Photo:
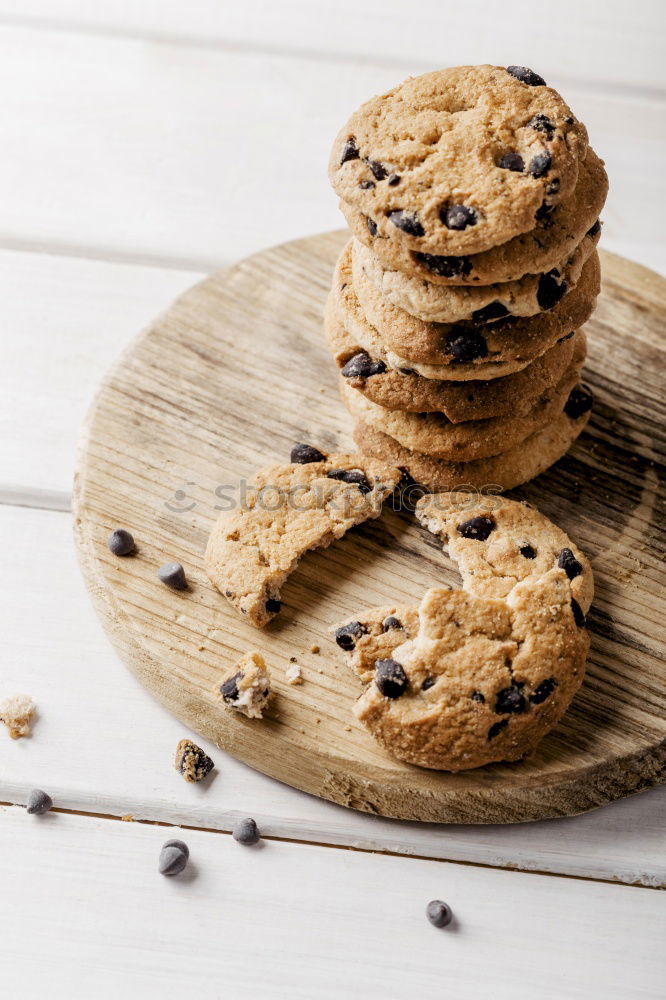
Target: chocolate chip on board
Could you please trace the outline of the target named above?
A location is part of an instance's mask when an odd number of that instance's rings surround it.
[[[181,873],[187,865],[189,857],[189,850],[185,844],[181,841],[175,840],[166,841],[160,852],[158,867],[159,872],[166,876],[174,876]]]
[[[158,579],[167,586],[174,590],[182,591],[187,589],[188,586],[183,566],[179,563],[175,562],[169,562],[161,565],[157,572]]]
[[[259,841],[260,837],[256,822],[253,818],[247,817],[239,820],[233,825],[232,836],[237,842],[246,845],[251,845],[255,844]]]
[[[124,529],[116,529],[108,536],[108,548],[115,556],[126,556],[132,554],[135,550],[135,542],[131,533]]]

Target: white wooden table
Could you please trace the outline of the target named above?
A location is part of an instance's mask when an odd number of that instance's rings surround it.
[[[187,732],[144,693],[117,659],[93,615],[75,562],[68,509],[77,429],[98,379],[133,334],[177,294],[209,270],[276,242],[342,225],[324,170],[330,141],[351,108],[412,72],[461,62],[527,63],[566,94],[607,163],[611,184],[602,245],[660,270],[666,267],[663,178],[666,172],[663,0],[562,0],[553,6],[510,0],[456,4],[439,0],[280,0],[190,0],[0,0],[0,276],[1,294],[0,493],[2,653],[0,695],[25,690],[40,706],[33,739],[11,742],[0,731],[0,979],[3,996],[108,997],[381,998],[662,998],[666,971],[664,941],[666,788],[653,790],[581,817],[515,827],[425,827],[357,814],[308,797],[249,770],[210,745],[218,773],[205,787],[186,785],[170,766],[175,743]],[[164,825],[181,824],[193,858],[185,877],[164,880],[155,870],[159,847],[173,832]],[[259,848],[242,848],[227,834],[235,815],[254,815],[266,839]],[[424,906],[430,898],[444,898],[456,912],[456,928],[438,932],[425,921]],[[40,819],[19,808],[33,786],[49,790],[58,809]]]

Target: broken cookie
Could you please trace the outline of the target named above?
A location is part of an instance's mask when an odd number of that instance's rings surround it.
[[[271,694],[270,677],[264,659],[259,653],[252,651],[244,654],[232,669],[219,688],[219,692],[225,704],[250,718],[262,718],[264,710]]]

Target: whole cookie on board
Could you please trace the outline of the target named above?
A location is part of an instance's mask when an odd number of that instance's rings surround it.
[[[361,421],[357,421],[354,428],[354,439],[360,450],[367,454],[395,464],[409,473],[414,480],[431,491],[446,491],[465,488],[482,489],[494,488],[499,491],[509,490],[538,476],[562,457],[568,450],[587,424],[590,414],[589,410],[574,418],[565,412],[557,419],[510,449],[492,457],[466,462],[452,462],[434,458],[407,448],[388,435]]]
[[[575,330],[590,317],[600,285],[599,261],[596,253],[585,265],[586,273],[575,288],[549,313],[532,319],[515,319],[505,324],[494,324],[480,329],[472,325],[447,327],[426,323],[378,299],[373,318],[382,322],[382,330],[372,323],[359,302],[351,276],[349,264],[350,250],[347,245],[337,263],[330,295],[339,321],[363,350],[392,368],[414,371],[426,378],[462,381],[499,378],[520,370]]]
[[[451,462],[470,462],[497,455],[514,447],[559,417],[580,375],[580,366],[572,366],[565,374],[559,384],[545,391],[526,412],[454,424],[441,413],[412,413],[386,409],[371,401],[341,378],[340,390],[343,402],[354,419],[370,425],[395,439],[403,447]]]
[[[424,321],[451,324],[466,320],[482,325],[512,316],[531,316],[553,308],[564,294],[575,286],[580,277],[585,263],[592,253],[599,239],[600,229],[591,235],[586,235],[569,257],[545,274],[530,274],[514,281],[481,286],[440,285],[383,266],[380,260],[363,244],[355,238],[352,250],[352,271],[356,290],[362,304],[364,300],[363,289],[365,282],[370,281],[380,296],[390,304]]]
[[[479,64],[439,70],[416,77],[365,103],[348,121],[334,141],[329,168],[330,181],[341,199],[372,220],[378,236],[401,247],[429,254],[477,253],[533,228],[536,213],[570,195],[576,184],[580,162],[587,157],[587,132],[558,93],[536,75],[516,75],[511,68]]]
[[[395,757],[427,768],[458,771],[498,761],[516,761],[528,755],[560,719],[582,682],[589,641],[584,625],[594,586],[589,562],[565,534],[531,506],[499,498],[465,501],[462,494],[426,496],[415,508],[419,519],[440,537],[461,571],[463,589],[434,588],[426,592],[418,610],[418,627],[414,622],[414,609],[394,609],[390,628],[385,628],[386,608],[368,610],[336,629],[336,640],[345,651],[350,665],[368,685],[353,709],[357,717]]]
[[[342,375],[348,383],[373,402],[388,409],[412,412],[442,412],[454,423],[524,412],[536,398],[559,381],[572,362],[583,363],[586,353],[585,335],[580,331],[562,340],[522,370],[498,379],[460,382],[429,379],[424,378],[415,371],[388,368],[384,361],[369,355],[348,333],[337,318],[333,304],[329,299],[325,312],[325,329],[330,349]]]
[[[309,446],[298,445],[293,449],[291,463],[271,466],[257,474],[241,504],[234,510],[222,514],[211,531],[205,555],[206,570],[212,582],[237,610],[257,627],[263,626],[281,610],[280,588],[306,552],[314,548],[328,546],[355,525],[380,515],[383,500],[392,493],[402,475],[400,471],[376,460],[359,455],[326,455]]]
[[[556,267],[575,250],[587,233],[595,234],[608,189],[608,181],[603,163],[590,147],[585,160],[580,165],[578,183],[572,195],[551,210],[540,213],[532,229],[488,250],[474,254],[454,255],[428,254],[399,245],[395,241],[381,237],[372,218],[342,201],[340,207],[354,235],[373,250],[385,266],[424,278],[430,282],[457,285],[476,284],[485,285],[516,280],[527,274],[545,273]]]

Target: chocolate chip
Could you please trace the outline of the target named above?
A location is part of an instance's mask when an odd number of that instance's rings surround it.
[[[533,546],[528,543],[522,545],[519,550],[521,555],[525,558],[531,560],[535,558],[537,553]]]
[[[575,331],[571,331],[571,332],[563,336],[557,340],[558,344],[566,341],[570,339],[575,336]]]
[[[596,221],[586,234],[589,237],[595,237],[601,230],[601,223],[598,218]]]
[[[380,181],[386,178],[388,173],[387,169],[380,162],[369,159],[365,160],[376,180]]]
[[[546,151],[545,151],[534,156],[529,165],[528,172],[533,178],[539,178],[545,175],[549,170],[552,164],[552,160],[550,154]]]
[[[276,614],[281,611],[282,605],[282,601],[276,598],[268,598],[265,603],[265,609],[268,613],[272,614]]]
[[[342,481],[357,486],[362,494],[370,493],[372,488],[361,470],[357,469],[350,470],[340,469],[332,469],[327,474],[327,478]]]
[[[157,574],[159,580],[172,589],[181,591],[187,589],[188,586],[183,566],[179,563],[175,562],[169,562],[164,564],[158,569]]]
[[[378,229],[377,225],[375,221],[369,217],[367,217],[366,220],[367,227],[372,237],[376,237]]]
[[[527,707],[525,698],[521,690],[522,685],[513,685],[499,691],[496,696],[495,706],[494,711],[498,714],[521,714]]]
[[[529,701],[533,704],[537,705],[543,703],[552,693],[557,685],[557,681],[553,677],[543,680],[529,697]]]
[[[564,570],[569,580],[572,580],[581,574],[583,570],[581,563],[577,559],[571,549],[567,548],[563,548],[559,554],[557,562],[558,567]]]
[[[593,404],[593,395],[591,391],[588,387],[581,383],[573,388],[570,393],[564,408],[564,412],[572,419],[577,419],[591,409]]]
[[[586,617],[580,606],[576,600],[572,597],[571,604],[571,608],[576,626],[581,628],[586,626]]]
[[[546,86],[544,79],[529,68],[522,66],[511,65],[506,68],[508,73],[520,81],[530,86]]]
[[[236,702],[239,696],[238,682],[242,679],[243,675],[241,671],[239,671],[233,676],[223,682],[219,689],[224,701],[230,703]]]
[[[456,362],[465,363],[487,356],[488,352],[486,339],[477,331],[458,327],[454,327],[447,335],[444,342],[445,350],[452,355]]]
[[[335,640],[339,647],[346,651],[350,651],[354,650],[356,642],[362,635],[367,634],[367,628],[358,621],[354,621],[337,629],[334,635]]]
[[[468,520],[463,522],[457,526],[457,532],[464,538],[482,541],[486,541],[496,526],[495,522],[492,518],[483,516],[475,516]]]
[[[548,139],[551,139],[554,132],[555,128],[548,117],[545,114],[539,113],[532,118],[527,124],[527,126],[536,130],[544,133]]]
[[[396,174],[397,173],[392,173],[388,178],[387,182],[389,186],[395,186],[399,184],[401,179],[400,175]]]
[[[185,856],[185,857],[189,859],[190,852],[187,844],[183,841],[179,839],[170,839],[163,844],[163,848],[168,847],[174,847],[181,851]]]
[[[440,220],[449,230],[463,230],[470,226],[476,225],[477,221],[476,212],[471,208],[462,204],[443,206],[440,211]]]
[[[374,360],[364,351],[358,353],[348,360],[341,370],[342,375],[349,378],[356,377],[360,377],[365,378],[387,372],[386,364],[381,360]]]
[[[427,918],[432,925],[438,928],[443,928],[450,924],[452,917],[452,913],[449,907],[445,903],[440,900],[432,900],[427,904],[426,911]]]
[[[318,462],[326,461],[326,455],[317,449],[305,443],[296,443],[292,449],[290,455],[290,462],[297,464],[308,464]]]
[[[341,165],[351,160],[358,159],[359,157],[359,152],[355,137],[351,136],[346,142],[343,148],[340,164]]]
[[[427,269],[441,277],[449,278],[458,277],[466,277],[472,271],[472,264],[468,257],[460,256],[449,256],[435,255],[417,252],[414,256],[418,262],[423,264]]]
[[[402,624],[399,619],[394,616],[389,616],[385,618],[382,624],[382,631],[385,633],[390,630],[397,629],[402,629]]]
[[[422,237],[425,231],[416,213],[403,210],[396,210],[389,213],[388,217],[392,224],[409,235],[416,237]]]
[[[179,841],[168,841],[163,846],[160,852],[158,867],[159,872],[166,876],[174,876],[182,872],[187,865],[189,854],[189,849],[183,850]]]
[[[126,556],[135,551],[135,544],[134,539],[130,532],[123,529],[116,529],[109,535],[107,544],[111,552],[117,556]]]
[[[511,315],[510,311],[499,301],[492,301],[486,306],[472,312],[472,321],[476,324],[487,324],[507,317]]]
[[[535,220],[544,224],[542,228],[549,228],[551,223],[550,216],[553,210],[553,205],[546,201],[545,200],[535,213]]]
[[[399,368],[398,371],[403,375],[408,376],[419,377],[419,373],[415,370],[410,368]]]
[[[487,740],[490,741],[496,737],[508,724],[508,719],[504,718],[499,720],[490,727],[487,734]]]
[[[425,691],[431,688],[435,685],[436,681],[436,677],[427,677],[422,684],[421,691]]]
[[[518,153],[510,152],[503,155],[498,162],[498,168],[505,169],[515,172],[522,172],[524,169],[524,162],[521,156]]]
[[[368,190],[375,187],[375,183],[368,179],[366,179],[359,182],[359,187],[364,190]]]
[[[563,297],[566,293],[568,287],[566,281],[561,279],[560,272],[556,269],[550,270],[550,272],[540,275],[536,295],[538,304],[542,310],[546,311],[554,307]]]
[[[471,696],[471,700],[477,703],[484,704],[485,702],[485,696],[479,691],[474,691]]]
[[[406,689],[408,682],[407,677],[401,665],[396,661],[392,659],[384,659],[375,661],[375,682],[378,689],[383,696],[389,699],[396,699],[402,695]]]
[[[201,748],[190,740],[185,739],[180,741],[177,747],[175,759],[175,767],[187,782],[194,783],[203,780],[214,767],[214,762]]]
[[[232,832],[233,839],[244,845],[254,845],[259,841],[260,837],[256,822],[253,818],[248,817],[240,819],[234,824]]]
[[[556,194],[559,190],[560,186],[560,182],[559,178],[555,177],[548,184],[546,188],[546,195],[552,195]]]
[[[53,805],[53,800],[47,793],[39,789],[34,789],[29,793],[26,805],[26,811],[30,814],[41,814],[50,810]]]

